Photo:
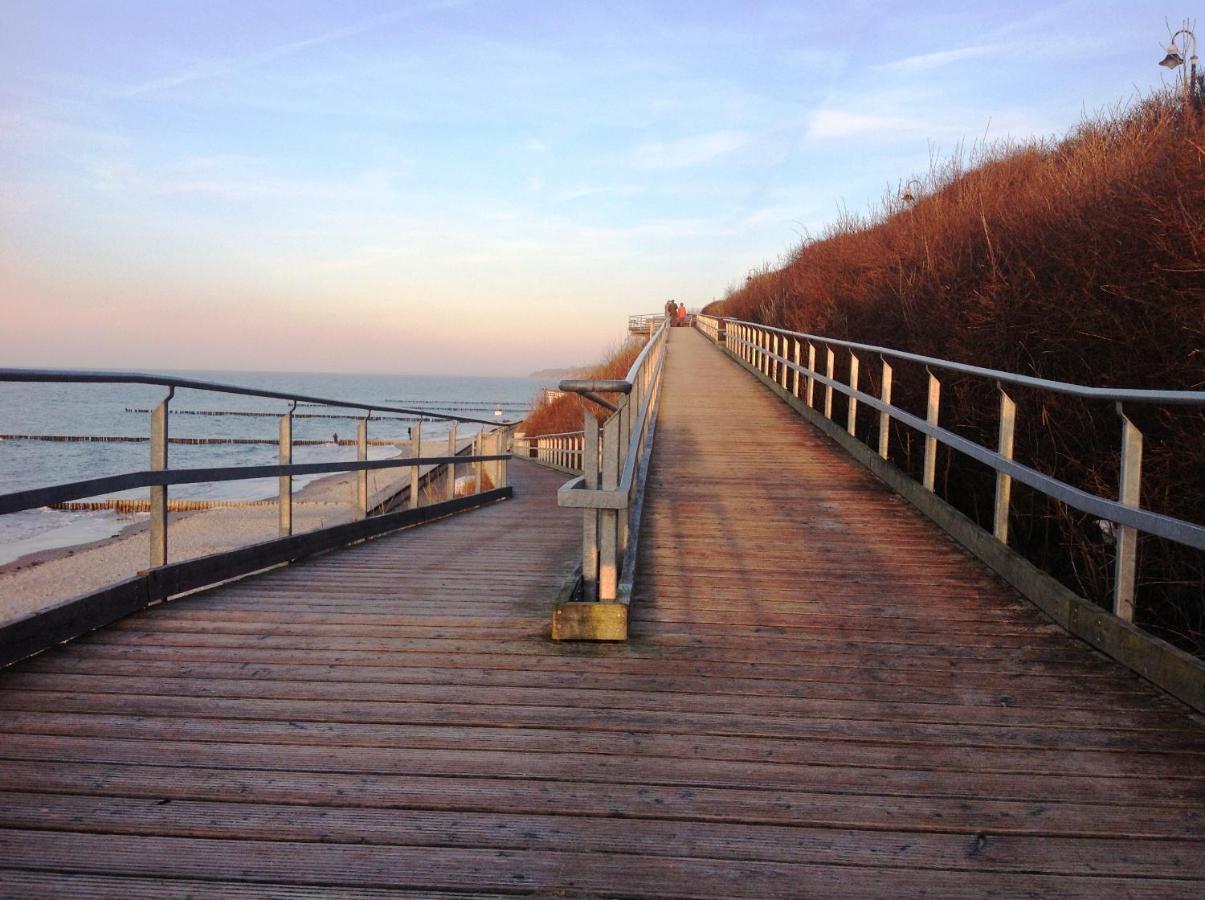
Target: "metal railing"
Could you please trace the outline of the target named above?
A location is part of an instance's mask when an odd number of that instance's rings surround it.
[[[628,333],[634,335],[649,335],[653,330],[668,318],[664,312],[649,314],[637,314],[628,316]]]
[[[584,441],[584,431],[536,435],[515,434],[513,442],[515,455],[563,472],[579,474],[582,470],[582,461]]]
[[[695,314],[693,318],[693,324],[706,336],[715,343],[722,344],[726,342],[726,320],[718,317],[702,314]]]
[[[584,412],[582,475],[565,484],[558,492],[558,505],[583,510],[581,600],[628,603],[631,594],[647,463],[651,450],[669,329],[665,316],[622,380],[562,380],[560,389],[587,397],[611,410],[611,415],[600,425],[588,408]],[[620,394],[614,404],[598,394]]]
[[[878,413],[877,452],[887,460],[892,419],[924,435],[923,488],[934,492],[938,443],[992,468],[996,474],[992,535],[1007,545],[1012,484],[1014,480],[1072,508],[1112,524],[1117,536],[1112,611],[1124,621],[1134,620],[1137,539],[1139,531],[1197,549],[1205,549],[1205,526],[1140,508],[1143,435],[1126,414],[1125,404],[1205,405],[1205,391],[1172,391],[1099,388],[1047,380],[871,345],[780,329],[742,320],[700,317],[698,328],[714,342],[723,333],[727,351],[798,400],[832,420],[834,392],[848,398],[845,430],[854,438],[858,406],[862,404]],[[1094,495],[1013,460],[1016,405],[1006,388],[1015,386],[1114,404],[1120,420],[1121,469],[1118,500]],[[997,385],[999,398],[999,428],[996,448],[986,447],[940,426],[941,382],[938,371],[992,380]],[[893,360],[925,365],[928,375],[926,415],[923,419],[892,404]],[[862,359],[859,354],[880,359],[880,393],[875,396],[858,389]],[[849,383],[835,379],[836,348],[849,353]]]
[[[167,387],[167,395],[150,413],[150,469],[0,494],[0,514],[12,513],[122,490],[150,488],[149,566],[153,568],[168,564],[168,488],[172,485],[236,481],[269,477],[278,477],[280,537],[293,534],[292,480],[294,476],[349,472],[356,472],[354,506],[358,519],[370,516],[369,471],[410,467],[409,505],[412,510],[421,506],[422,467],[445,468],[447,500],[455,499],[456,465],[472,465],[476,470],[476,489],[481,490],[487,475],[496,487],[506,487],[511,423],[441,414],[395,406],[339,400],[180,377],[142,373],[23,369],[0,369],[0,382],[139,384]],[[177,388],[286,401],[290,406],[279,418],[279,464],[178,469],[168,468],[170,403]],[[357,461],[294,464],[292,460],[294,411],[299,403],[362,411],[357,430]],[[415,416],[412,457],[368,461],[368,423],[375,412]],[[423,419],[448,421],[447,452],[424,456],[421,433]],[[457,424],[468,423],[491,427],[474,435],[469,456],[458,454]]]

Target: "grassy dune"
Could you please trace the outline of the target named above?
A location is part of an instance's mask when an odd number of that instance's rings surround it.
[[[1064,139],[994,146],[941,163],[909,189],[913,200],[893,191],[870,216],[846,215],[822,236],[804,241],[778,268],[764,267],[707,311],[1047,378],[1093,385],[1196,390],[1205,386],[1205,134],[1201,114],[1185,116],[1175,95],[1161,94],[1086,121]],[[1076,401],[1046,393],[1018,391],[1017,459],[1095,493],[1117,496],[1120,422],[1112,405]],[[1097,522],[1015,485],[1014,545],[1081,594],[1107,605],[1111,585],[1113,540]],[[1143,506],[1200,523],[1205,515],[1205,410],[1135,406],[1126,410],[1145,434]],[[1199,654],[1205,649],[1205,554],[1144,537],[1139,550],[1138,623]],[[995,440],[997,400],[993,385],[946,377],[942,397],[942,423],[991,447]],[[939,459],[939,492],[963,511],[990,527],[994,478],[986,468],[943,452]],[[923,415],[925,372],[901,364],[895,368],[895,396],[902,405]],[[918,473],[922,443],[901,430],[893,434],[896,463]],[[863,360],[864,385],[877,392],[878,360]],[[865,414],[858,433],[869,436],[874,423]]]
[[[548,402],[537,405],[518,429],[531,436],[577,431],[582,430],[583,422],[582,402],[586,405],[600,422],[607,416],[607,410],[589,401],[583,401],[576,395],[565,395]],[[577,377],[584,379],[619,379],[625,376],[644,345],[644,339],[634,338],[627,341],[611,353],[606,360]]]

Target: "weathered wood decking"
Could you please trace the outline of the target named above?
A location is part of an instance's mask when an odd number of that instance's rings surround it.
[[[696,333],[674,331],[646,511],[631,642],[623,645],[554,645],[545,639],[549,604],[577,549],[579,513],[555,508],[558,474],[514,464],[517,499],[157,608],[0,674],[0,894],[374,895],[378,892],[589,895],[803,896],[940,894],[1199,896],[1205,876],[1205,730],[1180,707],[1052,626],[816,434]]]

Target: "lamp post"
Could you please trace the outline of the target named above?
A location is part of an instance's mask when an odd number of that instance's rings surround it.
[[[1185,110],[1188,110],[1195,100],[1195,96],[1198,89],[1197,78],[1197,65],[1198,61],[1195,34],[1190,28],[1182,28],[1173,34],[1164,59],[1160,61],[1160,65],[1172,70],[1184,65],[1191,41],[1191,55],[1189,59],[1189,67],[1182,73]],[[1184,34],[1182,42],[1183,51],[1177,46],[1176,39]]]

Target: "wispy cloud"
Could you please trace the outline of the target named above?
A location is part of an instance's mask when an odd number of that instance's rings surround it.
[[[253,54],[203,61],[172,74],[135,85],[120,91],[120,95],[129,98],[163,91],[195,82],[218,78],[250,69],[321,46],[338,42],[391,25],[403,19],[464,5],[471,0],[437,0],[413,9],[382,14],[314,36],[280,44]]]
[[[806,135],[808,139],[816,140],[842,138],[898,131],[914,127],[907,117],[868,114],[834,109],[823,109],[813,114]]]
[[[639,168],[652,169],[681,169],[705,164],[732,153],[749,144],[750,134],[740,131],[716,131],[665,142],[652,142],[639,145],[634,152],[634,162]]]
[[[993,55],[1003,49],[1000,45],[985,44],[952,49],[911,56],[870,67],[879,71],[902,72],[919,72],[966,60]]]

